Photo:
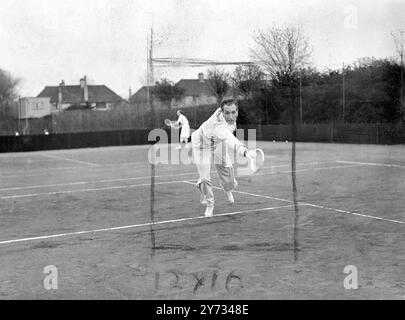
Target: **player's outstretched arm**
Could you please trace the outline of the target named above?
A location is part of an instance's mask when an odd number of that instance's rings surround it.
[[[248,150],[244,144],[232,134],[229,130],[225,129],[217,128],[215,131],[217,136],[220,140],[225,141],[229,150],[235,150],[237,154],[241,157],[245,157]]]

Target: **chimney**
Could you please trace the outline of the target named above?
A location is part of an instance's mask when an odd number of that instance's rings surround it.
[[[83,100],[84,102],[88,102],[88,89],[86,76],[83,77],[85,78],[80,79],[80,86],[83,90]]]
[[[202,84],[204,81],[204,74],[202,73],[198,73],[198,79]]]
[[[62,80],[60,84],[59,83],[58,94],[58,104],[61,104],[62,102],[62,88],[65,84],[63,80]]]

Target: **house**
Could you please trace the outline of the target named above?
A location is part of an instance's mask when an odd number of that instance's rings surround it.
[[[151,93],[153,90],[155,86],[142,86],[135,94],[130,97],[129,102],[136,105],[137,109],[140,110],[149,110],[148,91],[149,90],[150,97],[152,98],[152,94]],[[153,105],[155,110],[163,109],[167,109],[167,106],[160,102],[156,97],[153,101]]]
[[[199,73],[197,79],[182,79],[178,81],[176,85],[184,89],[184,97],[180,101],[176,102],[177,107],[187,107],[203,105],[214,104],[218,101],[213,93],[212,93],[207,80],[204,78],[204,73]]]
[[[49,97],[23,97],[25,98],[20,98],[18,102],[14,104],[10,111],[12,116],[17,119],[41,118],[46,116],[51,115],[51,105]]]
[[[37,98],[49,97],[52,105],[53,112],[76,109],[108,110],[126,101],[106,86],[104,85],[89,85],[88,86],[86,76],[80,80],[80,85],[65,85],[63,79],[59,86],[47,86],[38,94]]]
[[[171,103],[171,108],[197,107],[204,105],[214,105],[217,103],[217,99],[209,85],[209,80],[205,79],[203,73],[199,73],[197,79],[182,79],[176,83],[176,86],[181,87],[184,91],[183,97],[178,100],[173,99]],[[136,105],[138,109],[149,110],[148,101],[148,93],[153,91],[154,86],[143,86],[130,98],[130,102]],[[236,88],[230,88],[225,96],[234,97],[241,100],[243,97]],[[159,99],[155,97],[153,103],[155,110],[163,109],[167,109],[167,105],[159,101]]]
[[[217,103],[217,99],[211,88],[209,84],[209,80],[204,78],[204,74],[199,72],[197,79],[182,79],[178,81],[176,85],[184,89],[184,94],[183,98],[179,101],[173,101],[173,108],[190,107],[195,107],[203,105],[213,105]],[[226,92],[225,97],[233,97],[236,99],[243,99],[243,97],[237,88],[230,87],[228,91]]]

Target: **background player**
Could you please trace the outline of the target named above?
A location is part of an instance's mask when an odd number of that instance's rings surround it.
[[[180,110],[177,110],[178,120],[173,124],[177,127],[181,128],[180,138],[180,142],[179,146],[176,147],[176,149],[181,149],[183,146],[187,148],[188,140],[190,136],[190,131],[189,122],[188,120]]]

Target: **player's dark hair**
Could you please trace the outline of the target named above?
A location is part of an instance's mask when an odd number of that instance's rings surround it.
[[[230,105],[234,104],[237,108],[238,110],[238,107],[237,100],[232,98],[226,98],[228,99],[223,99],[220,105],[222,112],[223,110],[224,105]]]

